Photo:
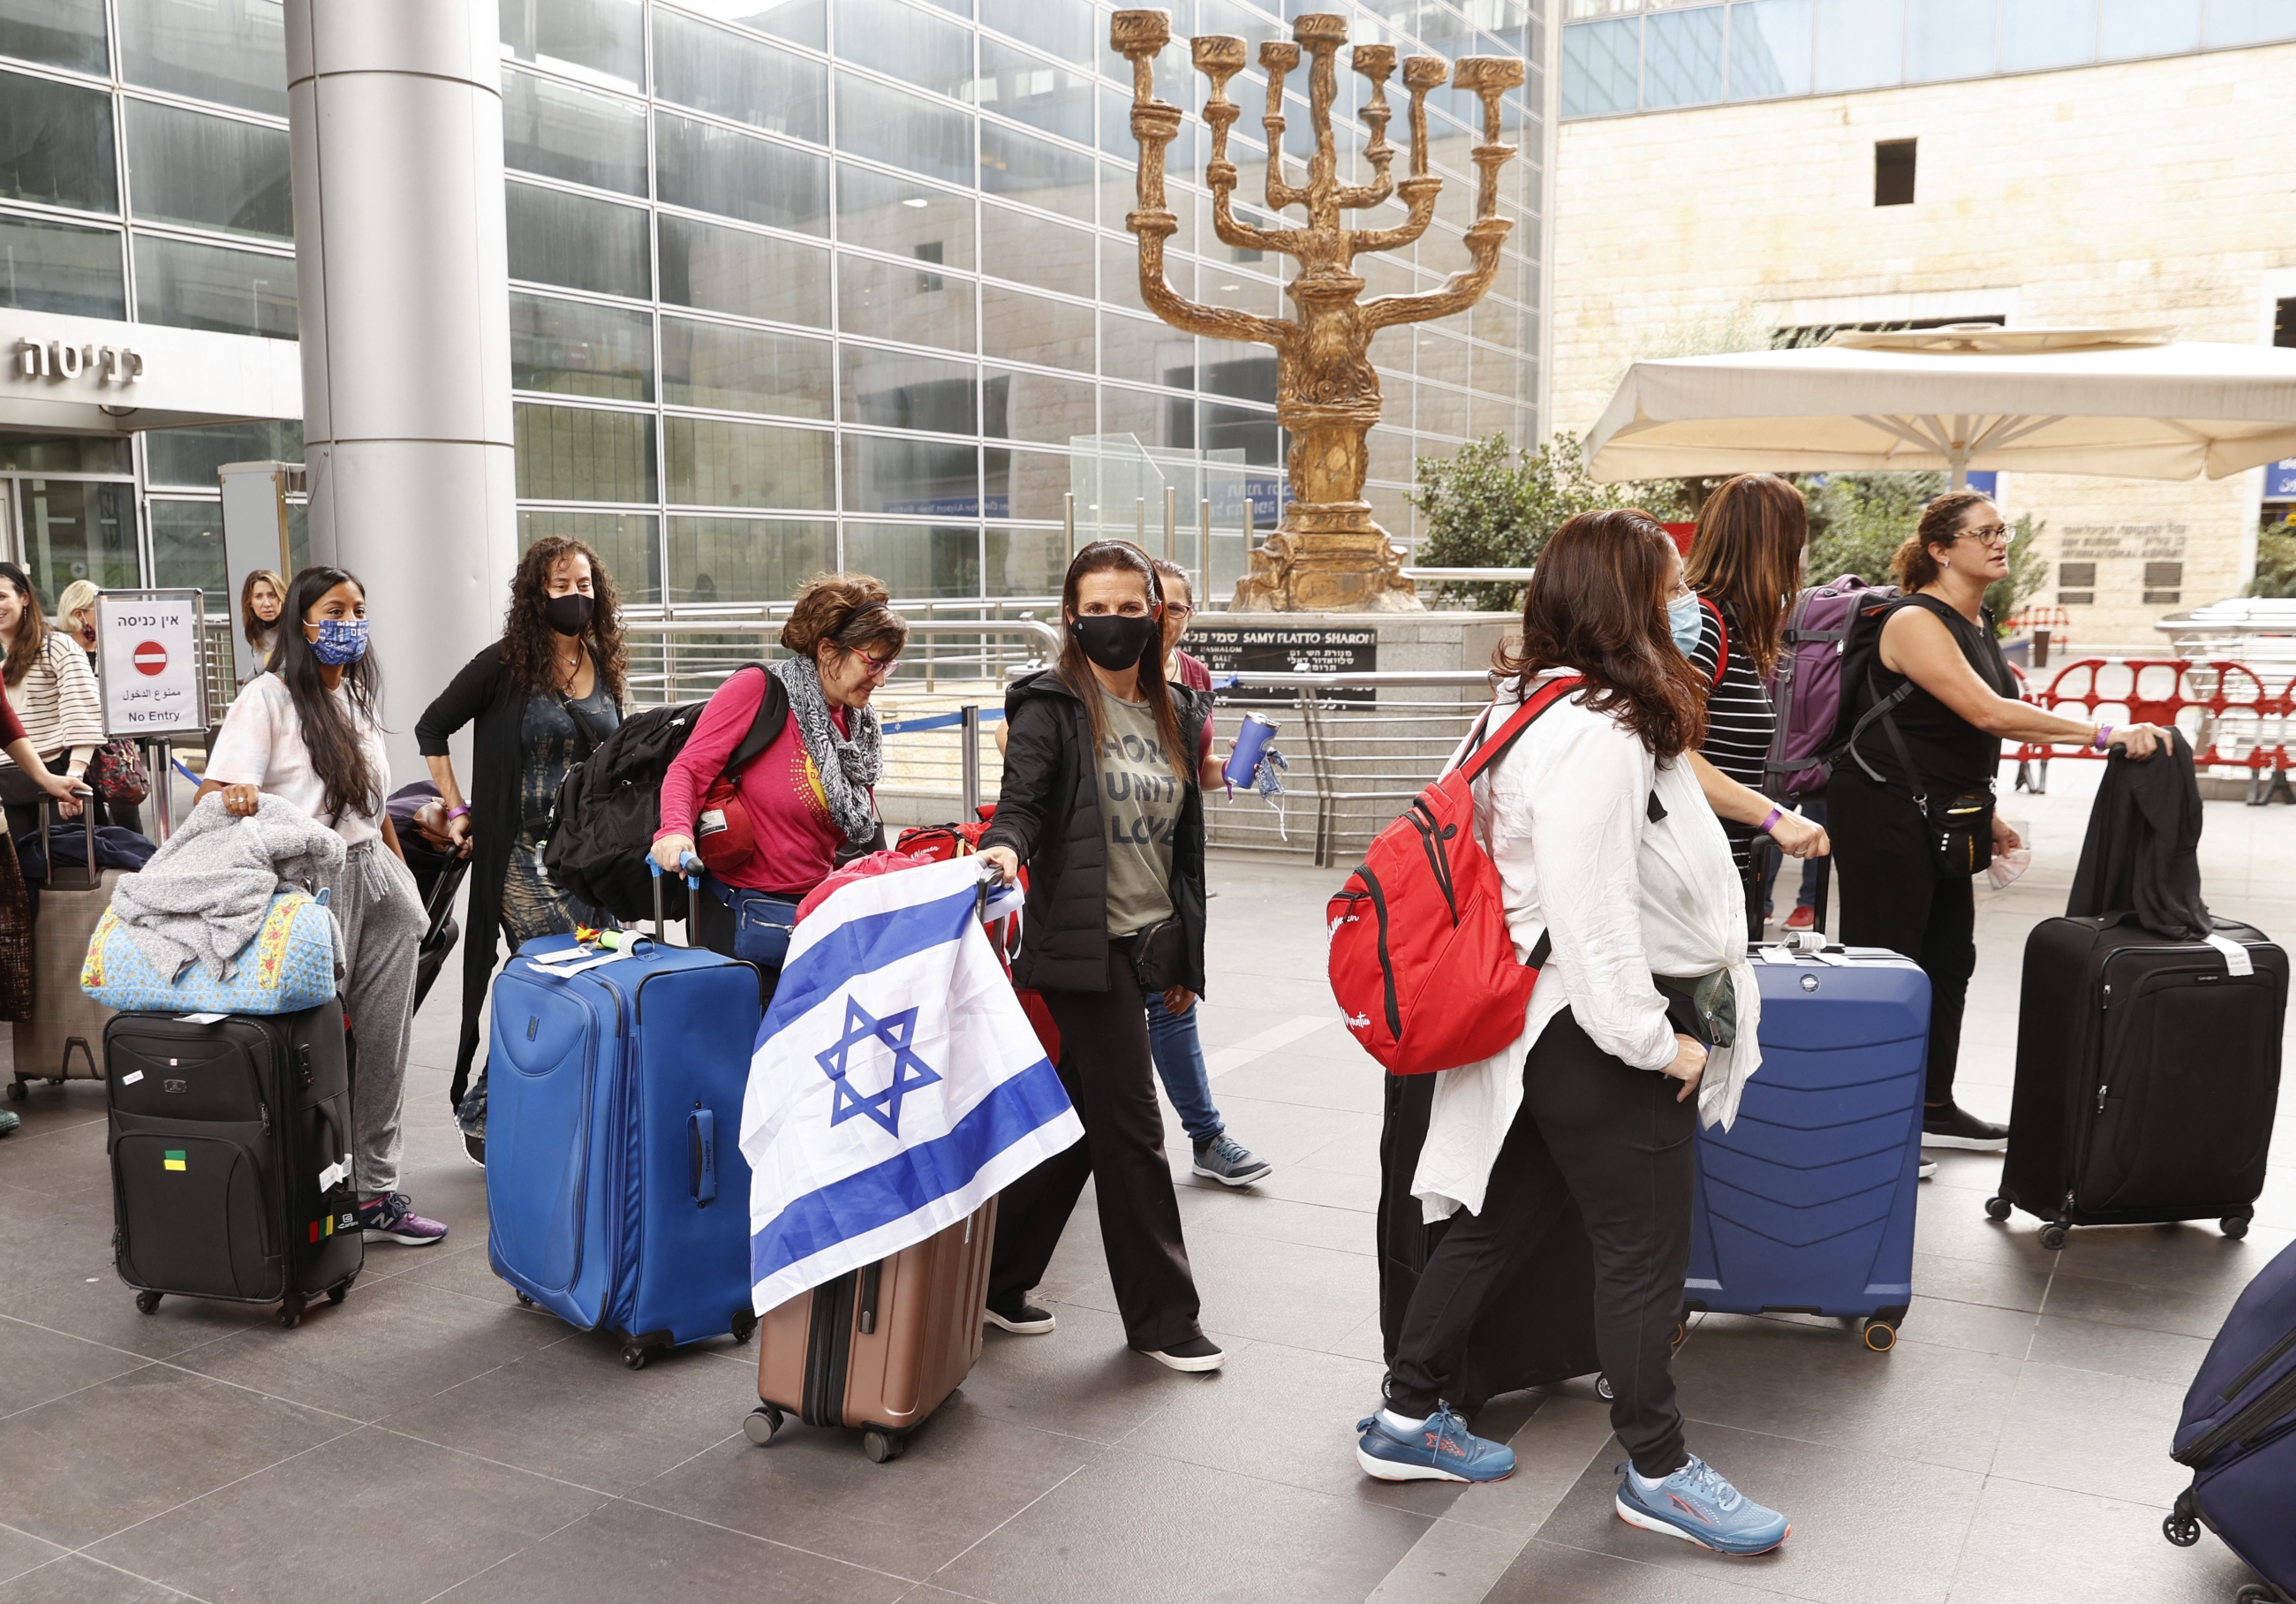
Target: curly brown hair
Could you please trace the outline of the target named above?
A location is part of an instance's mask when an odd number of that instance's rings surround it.
[[[1933,498],[1924,506],[1915,534],[1905,541],[1892,556],[1891,566],[1905,591],[1916,591],[1935,582],[1940,577],[1940,563],[1931,549],[1932,546],[1952,547],[1958,539],[1964,514],[1979,505],[1994,505],[1990,497],[1980,491],[1962,490],[1947,492]]]
[[[619,619],[619,592],[598,554],[585,542],[570,537],[545,536],[530,546],[521,557],[512,582],[501,646],[503,661],[514,683],[532,695],[554,695],[558,689],[553,632],[546,613],[549,580],[555,563],[570,555],[582,557],[590,566],[595,606],[584,637],[594,656],[599,675],[617,705],[624,702],[628,654]]]
[[[1650,514],[1636,508],[1579,513],[1561,525],[1542,551],[1526,593],[1520,648],[1502,646],[1493,661],[1500,675],[1525,679],[1550,668],[1570,668],[1586,676],[1585,705],[1612,716],[1660,761],[1670,761],[1703,742],[1706,721],[1706,687],[1698,671],[1674,646],[1667,623],[1664,594],[1677,551],[1670,536]]]
[[[800,588],[791,613],[780,634],[780,644],[793,654],[817,661],[818,647],[825,643],[848,652],[866,652],[874,656],[897,655],[906,645],[907,623],[889,607],[890,590],[875,577],[856,572],[816,573]]]

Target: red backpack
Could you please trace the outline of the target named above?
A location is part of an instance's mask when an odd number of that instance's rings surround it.
[[[1431,1073],[1480,1061],[1505,1049],[1521,1033],[1527,1003],[1550,943],[1543,934],[1527,964],[1517,962],[1505,917],[1499,875],[1474,835],[1472,783],[1501,759],[1538,715],[1581,684],[1580,675],[1539,680],[1495,736],[1480,743],[1466,760],[1422,792],[1411,807],[1373,841],[1362,865],[1328,905],[1330,982],[1349,1030],[1371,1055],[1394,1074]]]

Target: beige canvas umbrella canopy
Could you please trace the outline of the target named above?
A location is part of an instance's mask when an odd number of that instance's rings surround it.
[[[1601,481],[1753,472],[1949,471],[1957,488],[1971,470],[2077,473],[2169,480],[2224,476],[2296,455],[2296,349],[2175,341],[2173,328],[2005,329],[1987,324],[1916,331],[1836,333],[1824,346],[1635,362],[1587,442],[1591,474]]]

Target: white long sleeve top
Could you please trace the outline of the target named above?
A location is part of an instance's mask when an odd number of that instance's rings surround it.
[[[1553,941],[1527,1008],[1522,1035],[1500,1054],[1439,1074],[1414,1188],[1431,1222],[1459,1209],[1480,1212],[1490,1169],[1521,1106],[1524,1057],[1554,1016],[1568,1007],[1595,1045],[1635,1068],[1658,1072],[1673,1061],[1677,1044],[1644,947],[1638,863],[1656,761],[1643,742],[1609,715],[1590,710],[1574,694],[1557,702],[1538,719],[1505,757],[1475,781],[1476,828],[1503,882],[1503,902],[1518,960],[1526,960],[1542,931]],[[1493,728],[1521,699],[1520,686],[1501,686]]]

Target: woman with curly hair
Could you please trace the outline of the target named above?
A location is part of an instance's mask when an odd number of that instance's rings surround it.
[[[619,726],[627,660],[613,581],[596,553],[578,539],[552,536],[536,541],[524,554],[513,580],[503,637],[474,655],[415,725],[418,743],[446,808],[449,836],[472,860],[463,964],[463,1000],[454,1093],[467,1153],[482,1165],[486,1081],[468,1082],[480,1039],[480,1016],[498,953],[496,931],[515,949],[529,939],[612,922],[550,884],[542,864],[542,838],[557,791],[568,772]],[[473,720],[474,790],[466,802],[448,753],[448,738]]]

